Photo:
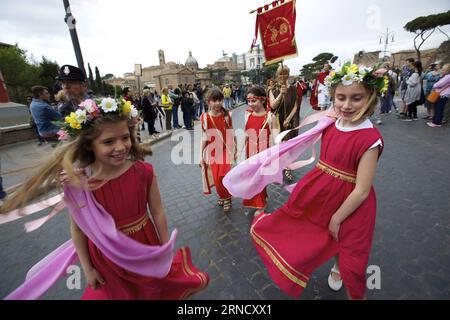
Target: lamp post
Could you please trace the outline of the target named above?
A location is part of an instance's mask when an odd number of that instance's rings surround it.
[[[135,64],[135,69],[134,74],[137,79],[137,85],[138,93],[139,97],[141,95],[140,88],[140,78],[142,75],[142,65],[140,64]]]
[[[383,61],[386,56],[387,48],[389,41],[390,36],[391,38],[391,43],[394,42],[394,37],[395,33],[391,31],[387,28],[386,33],[382,34],[379,35],[379,44],[382,44],[384,41],[383,59]]]
[[[76,21],[71,12],[69,1],[70,0],[63,0],[64,7],[65,9],[66,15],[64,20],[68,26],[72,41],[77,61],[78,66],[83,72],[86,79],[86,71],[85,71],[83,59],[79,42],[77,34],[75,24],[76,26]]]

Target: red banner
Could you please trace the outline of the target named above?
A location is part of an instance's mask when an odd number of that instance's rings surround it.
[[[278,62],[287,58],[297,56],[297,48],[295,40],[295,25],[296,19],[295,0],[287,1],[283,0],[271,2],[273,3],[257,9],[257,16],[255,30],[255,37],[252,44],[252,49],[255,46],[258,34],[258,29],[261,36],[264,52],[266,60],[266,64],[270,64]]]

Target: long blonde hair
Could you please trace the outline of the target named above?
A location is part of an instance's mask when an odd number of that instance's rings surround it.
[[[39,163],[30,177],[12,193],[8,197],[1,208],[0,213],[5,213],[15,209],[22,208],[35,198],[48,192],[55,183],[59,189],[61,186],[61,175],[64,171],[67,180],[72,184],[81,186],[80,173],[75,169],[84,168],[95,162],[95,157],[91,147],[93,141],[101,135],[101,130],[100,125],[106,123],[117,123],[128,120],[127,116],[113,114],[93,119],[88,127],[82,129],[79,135],[73,140],[57,147],[52,154]],[[137,140],[135,127],[134,123],[129,122],[128,125],[132,144],[130,152],[130,157],[132,161],[139,160],[143,160],[146,155],[151,155],[151,149],[140,145]]]

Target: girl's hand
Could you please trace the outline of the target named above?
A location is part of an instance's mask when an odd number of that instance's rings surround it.
[[[283,122],[283,127],[286,129],[289,127],[290,121],[289,119],[285,119],[284,124]]]
[[[338,241],[338,236],[340,228],[341,223],[337,221],[336,220],[335,216],[333,215],[330,221],[328,228],[331,235],[335,240],[336,241]]]
[[[200,168],[205,167],[206,167],[206,163],[203,158],[202,158],[199,164],[199,166]]]
[[[92,289],[95,290],[100,286],[104,285],[105,283],[104,279],[96,269],[92,269],[86,272],[85,273],[86,279],[89,286],[91,286]]]

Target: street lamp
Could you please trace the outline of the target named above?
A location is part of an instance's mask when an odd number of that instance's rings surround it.
[[[385,34],[380,34],[379,37],[379,44],[382,44],[384,41],[383,61],[386,56],[387,48],[389,42],[389,38],[391,38],[391,43],[394,42],[394,38],[395,32],[389,31],[388,27]]]
[[[70,0],[63,0],[63,2],[65,9],[66,14],[65,19],[65,21],[68,26],[72,41],[77,61],[78,67],[83,71],[85,78],[86,76],[86,71],[85,71],[83,59],[79,42],[77,34],[75,24],[76,26],[76,21],[71,12],[69,1]]]

